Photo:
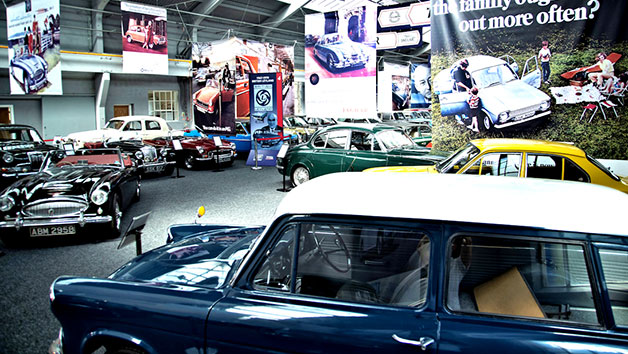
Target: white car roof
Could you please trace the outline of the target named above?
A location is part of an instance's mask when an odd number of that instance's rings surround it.
[[[628,236],[628,221],[623,207],[628,205],[628,195],[607,187],[586,183],[524,178],[419,173],[386,173],[346,172],[331,174],[316,178],[299,186],[287,194],[276,210],[275,218],[287,214],[328,214],[432,220],[518,226],[564,231]]]
[[[472,56],[467,58],[469,64],[468,71],[472,72],[478,70],[485,69],[483,68],[493,67],[493,66],[506,64],[506,62],[502,59],[490,56],[479,55],[477,56]]]
[[[154,120],[163,121],[165,124],[165,120],[162,118],[153,116],[141,115],[135,115],[133,116],[120,116],[112,118],[111,120],[135,121],[142,120]]]

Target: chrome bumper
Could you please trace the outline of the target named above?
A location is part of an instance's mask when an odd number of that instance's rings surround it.
[[[500,123],[496,123],[495,126],[496,129],[500,129],[528,122],[548,115],[552,112],[548,110],[548,111],[543,112],[524,119],[519,120],[515,121],[509,121],[504,123],[498,124]]]
[[[57,218],[41,217],[20,217],[3,221],[0,221],[0,228],[14,228],[18,230],[23,227],[55,226],[60,225],[77,224],[81,226],[81,227],[87,224],[103,223],[112,222],[112,217],[108,215],[104,216],[90,215],[80,215],[82,216],[61,217]]]

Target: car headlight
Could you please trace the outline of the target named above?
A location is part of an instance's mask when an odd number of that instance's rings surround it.
[[[108,183],[105,183],[93,191],[90,198],[93,203],[97,205],[101,205],[105,203],[107,201],[109,193],[109,188],[110,188]]]
[[[202,154],[206,151],[202,148],[204,147],[198,146],[196,147],[199,153]]]
[[[230,149],[235,150],[236,148],[236,144],[232,142],[230,142]]]
[[[509,117],[509,113],[507,112],[503,112],[499,114],[498,118],[500,122],[505,122]]]
[[[15,202],[13,198],[9,196],[1,196],[0,199],[0,211],[2,212],[6,212],[10,210],[15,206]]]
[[[543,102],[540,106],[540,110],[544,111],[548,109],[549,109],[550,105],[550,102],[548,101]]]
[[[168,154],[168,150],[164,148],[163,147],[160,151],[160,155],[163,157],[166,157]]]
[[[14,161],[14,157],[13,154],[9,153],[5,153],[3,156],[3,161],[8,164],[12,163]]]
[[[135,156],[138,160],[142,160],[143,158],[143,153],[140,151],[136,151],[134,155],[135,155]]]

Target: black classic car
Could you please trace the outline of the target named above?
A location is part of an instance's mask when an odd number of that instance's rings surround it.
[[[142,140],[135,139],[129,140],[112,141],[89,143],[85,143],[85,148],[118,148],[124,153],[129,155],[133,159],[137,166],[141,174],[158,174],[171,175],[174,170],[176,163],[176,157],[174,149],[166,146],[158,147],[144,143]]]
[[[26,125],[11,124],[7,125],[0,125],[0,169],[1,173],[0,184],[0,188],[4,187],[18,179],[38,171],[46,153],[57,149],[56,147],[46,144],[38,132],[33,127]]]
[[[140,178],[136,167],[130,157],[122,155],[119,149],[93,149],[89,150],[79,150],[73,155],[68,155],[63,151],[51,151],[46,157],[39,172],[15,182],[3,191],[0,197],[0,233],[6,243],[22,240],[26,237],[34,238],[59,235],[73,235],[81,232],[91,224],[102,225],[106,227],[107,236],[115,236],[119,235],[123,209],[140,197]]]

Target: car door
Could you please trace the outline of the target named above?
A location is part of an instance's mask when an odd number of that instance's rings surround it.
[[[134,121],[129,121],[124,125],[120,131],[120,140],[137,139],[141,138],[142,128],[141,121],[133,120]]]
[[[378,141],[372,132],[360,130],[352,130],[350,138],[349,148],[344,156],[342,165],[344,171],[362,171],[367,168],[383,166],[387,166],[387,155],[385,151],[383,151]]]
[[[528,59],[525,64],[521,76],[521,80],[529,85],[538,89],[541,85],[541,70],[538,64],[538,57],[534,56]]]
[[[422,345],[427,353],[437,353],[438,320],[433,309],[433,295],[428,289],[431,268],[429,261],[432,242],[430,236],[438,232],[438,227],[432,226],[408,228],[376,223],[355,224],[355,220],[328,220],[309,218],[294,218],[277,226],[265,244],[261,244],[249,261],[230,292],[211,309],[208,319],[206,352],[241,352],[364,353],[420,353]]]
[[[535,353],[627,353],[628,337],[609,333],[606,322],[591,257],[590,246],[587,241],[590,235],[568,234],[544,230],[534,231],[510,230],[504,226],[474,231],[464,226],[443,229],[448,241],[443,250],[445,275],[444,280],[442,310],[439,315],[441,322],[439,353],[465,353],[488,352],[516,354]],[[618,312],[626,309],[625,295],[622,304],[618,303]],[[625,255],[614,258],[622,260],[624,270],[626,265]]]
[[[312,178],[326,174],[336,172],[342,172],[346,171],[348,166],[344,165],[348,142],[351,133],[351,129],[330,129],[325,132],[320,134],[315,137],[312,143],[312,149],[307,155],[307,159],[312,168],[310,172]]]
[[[157,137],[165,135],[165,131],[161,126],[160,122],[155,120],[145,120],[142,132],[142,139],[153,139]]]

